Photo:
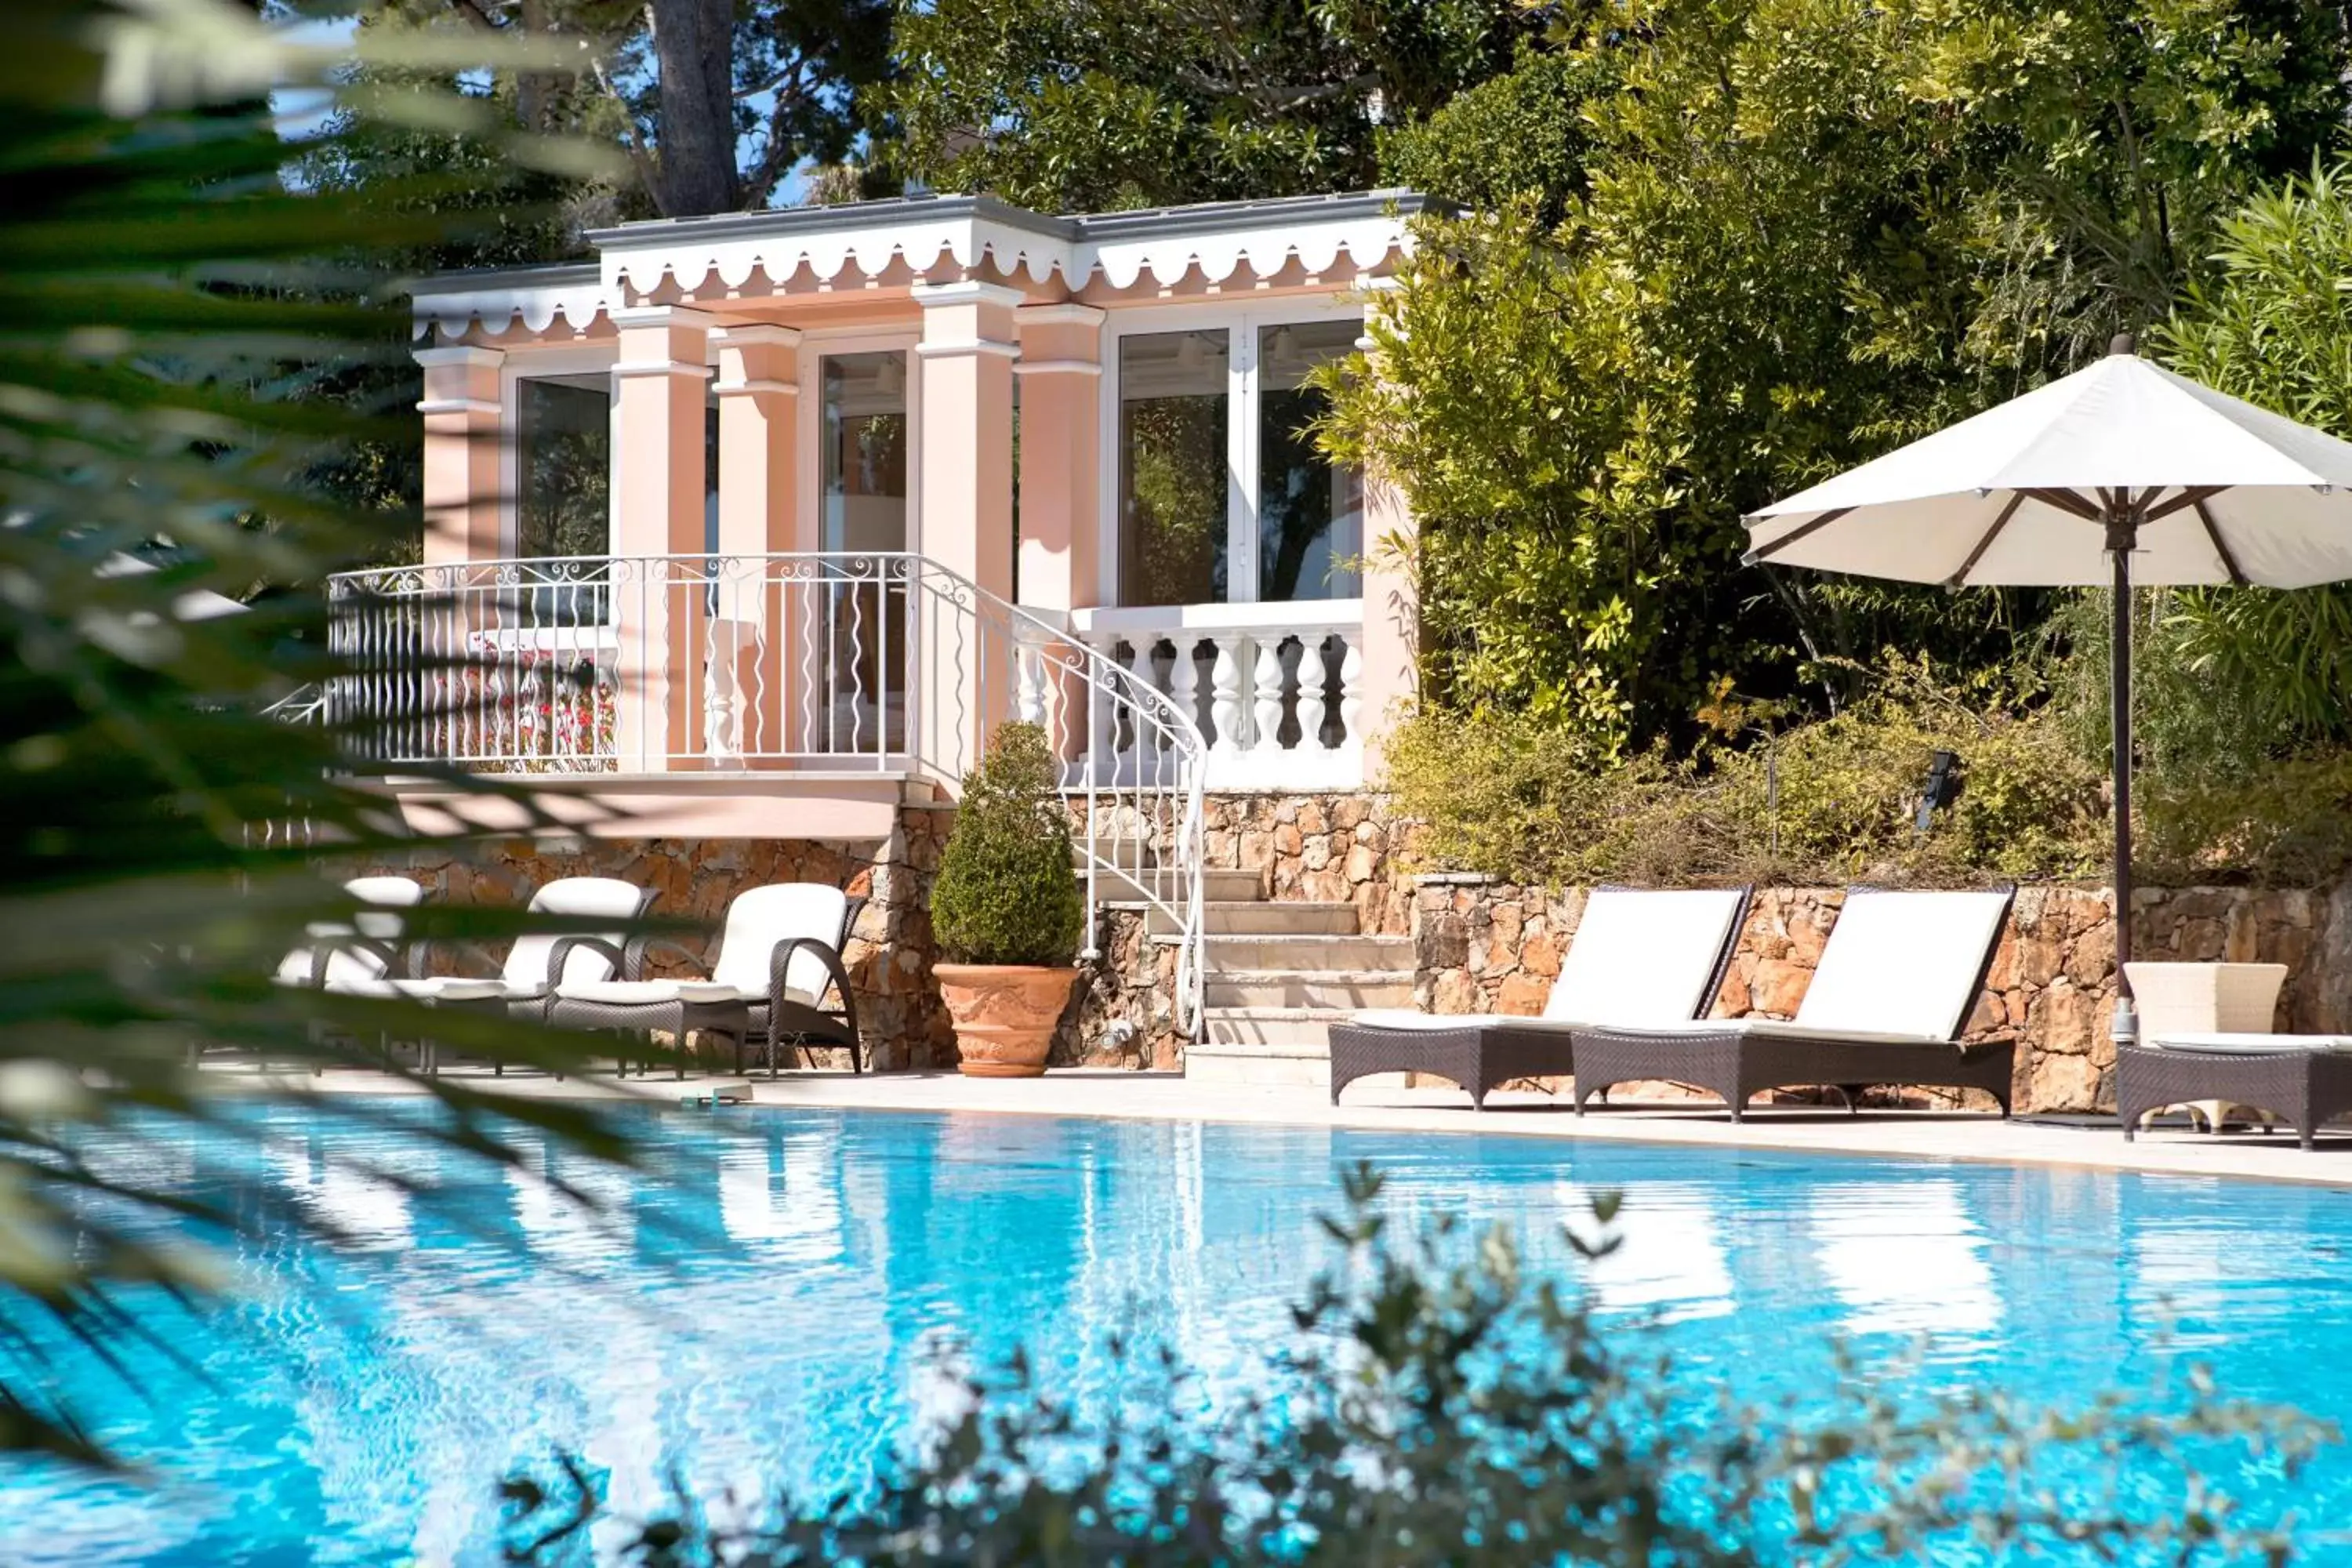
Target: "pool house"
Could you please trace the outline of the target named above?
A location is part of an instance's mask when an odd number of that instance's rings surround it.
[[[594,262],[433,277],[414,289],[428,528],[421,564],[337,578],[337,636],[383,674],[335,698],[371,731],[388,788],[419,824],[480,808],[401,770],[420,762],[527,775],[587,858],[662,857],[698,910],[777,858],[873,881],[863,985],[923,964],[916,911],[935,818],[999,722],[1040,721],[1062,761],[1094,897],[1129,974],[1081,1050],[1172,1061],[1178,1037],[1220,1035],[1252,1057],[1236,1070],[1280,1075],[1287,1015],[1400,998],[1404,898],[1385,878],[1386,837],[1362,791],[1382,719],[1412,688],[1413,599],[1392,549],[1412,528],[1395,493],[1323,459],[1304,430],[1322,404],[1313,375],[1362,343],[1364,307],[1403,259],[1419,196],[1393,191],[1103,215],[1041,216],[985,197],[928,197],[625,225],[591,234]],[[879,1030],[928,1027],[885,1005]],[[1210,995],[1220,967],[1247,979]]]

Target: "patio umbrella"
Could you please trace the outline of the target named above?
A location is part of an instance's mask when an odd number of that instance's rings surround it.
[[[1749,515],[1748,560],[1948,586],[2111,584],[2114,592],[2112,669],[2118,1037],[2137,1032],[2121,966],[2130,956],[2130,587],[2134,584],[2256,584],[2290,589],[2352,577],[2352,445],[2142,361],[2121,336],[2102,361]]]

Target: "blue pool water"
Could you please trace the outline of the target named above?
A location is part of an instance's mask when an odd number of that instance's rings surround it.
[[[1100,1402],[1114,1374],[1101,1336],[1113,1329],[1172,1344],[1215,1391],[1249,1387],[1287,1327],[1286,1305],[1329,1254],[1315,1217],[1339,1205],[1339,1172],[1366,1159],[1389,1173],[1391,1211],[1513,1225],[1539,1270],[1581,1273],[1557,1231],[1598,1190],[1622,1191],[1624,1247],[1588,1271],[1601,1308],[1648,1321],[1692,1387],[1836,1404],[1838,1339],[1866,1361],[1922,1358],[1906,1375],[1929,1385],[1998,1385],[2063,1402],[2150,1380],[2179,1355],[2211,1364],[2225,1390],[2352,1423],[2352,1194],[2319,1188],[2040,1169],[1787,1156],[1717,1149],[1256,1127],[759,1110],[724,1118],[646,1112],[643,1131],[677,1166],[669,1181],[639,1181],[531,1145],[525,1173],[489,1171],[347,1119],[270,1112],[257,1161],[191,1139],[116,1151],[118,1168],[263,1210],[275,1196],[344,1231],[351,1249],[336,1256],[279,1226],[238,1253],[247,1294],[205,1320],[158,1304],[146,1320],[172,1347],[135,1354],[143,1398],[85,1359],[53,1362],[108,1442],[153,1471],[145,1488],[0,1463],[0,1563],[493,1562],[496,1479],[564,1447],[609,1470],[618,1505],[654,1504],[671,1469],[702,1490],[820,1495],[863,1479],[950,1395],[943,1352],[983,1365],[1026,1343],[1047,1386]],[[2307,1520],[2352,1519],[2352,1458],[2334,1450],[2291,1499]],[[347,1170],[350,1157],[459,1184],[457,1202],[431,1205]],[[549,1182],[572,1182],[604,1204],[602,1222],[556,1196]],[[2252,1468],[2225,1482],[2279,1501],[2284,1482]]]

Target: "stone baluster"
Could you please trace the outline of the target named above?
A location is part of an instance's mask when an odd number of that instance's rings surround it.
[[[1200,720],[1198,706],[1198,667],[1196,657],[1198,639],[1180,630],[1175,635],[1176,658],[1171,668],[1168,692],[1173,705],[1185,721],[1198,726]]]
[[[1280,751],[1280,732],[1284,704],[1285,674],[1281,654],[1282,637],[1278,632],[1265,634],[1255,639],[1255,682],[1252,731],[1249,742],[1250,750],[1268,752]]]
[[[1041,649],[1028,643],[1016,643],[1014,652],[1016,666],[1016,710],[1022,722],[1045,727],[1046,715],[1045,685]]]
[[[1241,731],[1244,715],[1241,652],[1244,639],[1236,634],[1223,634],[1211,638],[1215,654],[1211,675],[1211,711],[1214,733],[1210,746],[1213,754],[1229,757],[1239,754],[1242,749]]]
[[[1132,748],[1136,771],[1129,776],[1139,783],[1149,779],[1159,765],[1160,738],[1141,718],[1142,690],[1158,689],[1155,669],[1156,635],[1150,632],[1135,633],[1128,667],[1134,686],[1129,699],[1136,710],[1128,720],[1133,733]]]
[[[1326,749],[1322,735],[1326,718],[1328,673],[1325,636],[1310,630],[1302,635],[1297,673],[1297,715],[1300,731],[1297,750],[1313,753]]]
[[[1352,747],[1360,744],[1363,736],[1360,722],[1361,701],[1360,689],[1363,659],[1359,637],[1342,632],[1345,651],[1340,668],[1339,712],[1342,732],[1340,744]]]

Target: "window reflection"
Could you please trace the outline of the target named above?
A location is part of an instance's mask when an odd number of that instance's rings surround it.
[[[1228,595],[1228,364],[1227,334],[1221,331],[1128,335],[1118,342],[1118,462],[1121,604],[1141,605],[1226,602]]]
[[[885,585],[888,557],[908,549],[908,433],[907,355],[894,350],[827,355],[822,362],[822,511],[824,551],[872,559],[844,563],[842,571],[872,580],[836,583],[828,589],[824,609],[831,656],[815,716],[819,728],[810,749],[824,751],[871,751],[879,733],[889,750],[903,750],[908,633],[905,584]]]
[[[1305,384],[1309,373],[1352,353],[1360,324],[1353,321],[1276,325],[1260,328],[1258,341],[1258,446],[1257,505],[1258,598],[1268,601],[1354,598],[1360,591],[1354,563],[1362,552],[1360,479],[1353,468],[1333,466],[1317,449],[1308,426],[1328,408],[1328,395]]]

